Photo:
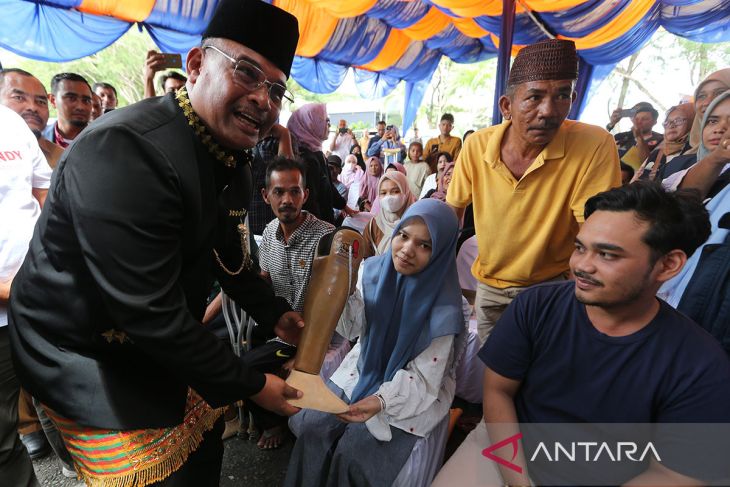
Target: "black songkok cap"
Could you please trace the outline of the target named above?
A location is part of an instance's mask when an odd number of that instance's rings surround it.
[[[557,39],[549,39],[522,48],[516,56],[509,75],[508,86],[512,86],[532,81],[549,80],[576,80],[578,73],[578,58],[576,48],[573,41]]]
[[[299,38],[298,21],[293,15],[279,8],[259,0],[221,0],[216,9],[202,38],[225,38],[241,44],[263,56],[281,70],[288,78]]]

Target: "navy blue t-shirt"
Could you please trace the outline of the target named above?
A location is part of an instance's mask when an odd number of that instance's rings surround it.
[[[589,319],[584,305],[575,298],[574,285],[572,281],[535,286],[521,293],[506,310],[478,355],[493,372],[522,383],[515,397],[516,412],[520,423],[730,423],[730,361],[714,338],[691,320],[660,300],[660,308],[655,318],[642,329],[628,336],[612,337],[598,331]],[[687,468],[676,463],[676,470],[691,476],[698,474],[691,465]]]

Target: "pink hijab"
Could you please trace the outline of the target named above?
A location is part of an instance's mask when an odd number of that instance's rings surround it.
[[[444,178],[448,171],[451,170],[453,176],[453,170],[455,166],[455,162],[447,162],[444,168],[442,175],[438,179],[438,184],[437,191],[432,193],[431,197],[445,202],[447,190],[444,185]]]
[[[360,197],[365,197],[373,204],[375,203],[378,197],[379,187],[379,180],[383,173],[382,163],[378,157],[372,156],[366,162],[366,169],[362,175],[360,181]],[[369,170],[371,161],[376,160],[380,167],[377,175],[371,175]]]
[[[287,123],[287,127],[291,133],[296,139],[300,147],[304,147],[312,151],[322,151],[322,143],[326,138],[327,111],[325,103],[308,103],[293,112]]]
[[[381,207],[378,198],[373,202],[371,212],[375,214],[375,223],[383,233],[383,237],[377,246],[377,254],[382,255],[390,244],[392,237],[393,231],[400,221],[402,214],[415,202],[415,198],[411,192],[407,177],[398,171],[394,172],[383,173],[378,184],[378,192],[383,181],[390,180],[396,184],[405,198],[404,206],[399,211],[399,213],[392,213]]]
[[[407,171],[404,165],[398,162],[390,162],[386,165],[385,169],[386,173],[389,167],[394,166],[397,171],[398,172],[404,174],[402,175],[407,175]]]

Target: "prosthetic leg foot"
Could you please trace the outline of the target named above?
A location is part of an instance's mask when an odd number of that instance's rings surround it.
[[[300,341],[292,372],[287,380],[288,384],[303,392],[302,398],[288,401],[294,406],[334,413],[342,413],[348,411],[348,405],[335,395],[325,384],[319,374],[332,336],[349,295],[355,289],[359,266],[362,260],[363,238],[358,232],[348,229],[340,229],[334,234],[328,254],[315,257],[312,267],[311,277],[304,304],[304,320],[305,324]]]

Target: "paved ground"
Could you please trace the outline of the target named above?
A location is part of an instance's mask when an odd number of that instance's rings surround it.
[[[257,448],[255,442],[250,442],[244,439],[235,437],[225,441],[225,448],[220,487],[275,487],[281,485],[293,443],[290,439],[281,449],[272,451],[262,451]],[[52,454],[33,462],[36,474],[43,487],[84,487],[82,482],[68,479],[63,476],[54,455]]]

